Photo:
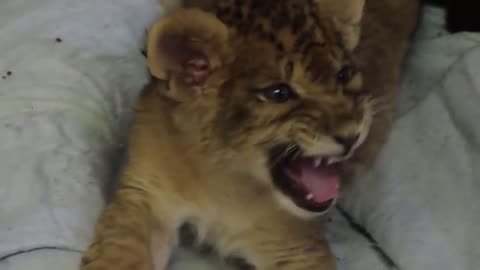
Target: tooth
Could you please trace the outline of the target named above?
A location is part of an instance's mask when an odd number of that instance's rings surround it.
[[[313,195],[312,193],[309,193],[306,197],[307,200],[312,200],[314,196]]]
[[[327,163],[327,165],[331,165],[331,164],[335,163],[335,162],[334,158],[328,158]]]
[[[314,167],[319,167],[320,166],[322,162],[322,158],[316,158],[314,161]]]

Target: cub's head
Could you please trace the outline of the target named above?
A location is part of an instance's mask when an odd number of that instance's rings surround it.
[[[273,188],[280,202],[299,215],[322,213],[334,203],[340,183],[339,172],[342,162],[350,157],[366,138],[372,119],[371,98],[363,91],[360,71],[356,69],[351,53],[358,41],[359,26],[364,0],[277,1],[242,1],[246,4],[226,4],[222,1],[215,7],[216,15],[195,9],[179,10],[160,20],[150,31],[148,46],[148,63],[153,76],[167,82],[168,87],[160,91],[174,105],[171,111],[176,124],[199,146],[205,158],[227,170],[233,170],[250,176]]]

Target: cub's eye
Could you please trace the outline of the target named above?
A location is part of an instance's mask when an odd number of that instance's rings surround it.
[[[344,66],[338,71],[337,76],[337,82],[343,85],[347,85],[350,81],[351,80],[353,75],[354,75],[354,68],[351,66],[348,65]]]
[[[285,84],[278,84],[280,85],[276,85],[263,89],[263,96],[268,100],[278,103],[282,103],[294,99],[298,97],[296,93],[289,86]]]

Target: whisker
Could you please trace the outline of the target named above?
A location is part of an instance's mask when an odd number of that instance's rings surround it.
[[[370,106],[375,107],[380,106],[384,106],[388,105],[386,100],[385,97],[375,97],[377,98],[373,98],[369,100]]]
[[[274,167],[276,165],[288,155],[288,153],[290,146],[288,146],[285,150],[276,157],[275,158],[272,162],[271,165],[271,167]]]
[[[390,106],[385,97],[369,97],[364,100],[364,105],[370,107],[371,109],[371,113],[373,117],[389,109],[391,107]]]
[[[293,154],[293,159],[296,159],[301,156],[301,151],[296,151],[294,155]]]
[[[300,153],[299,149],[297,148],[296,144],[289,144],[284,151],[275,158],[270,165],[272,167],[273,167],[288,156],[293,154],[293,157],[296,158]]]

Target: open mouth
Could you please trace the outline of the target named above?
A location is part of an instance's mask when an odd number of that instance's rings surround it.
[[[297,144],[289,144],[287,145],[279,145],[273,148],[270,153],[271,171],[274,185],[284,194],[290,198],[298,207],[311,212],[323,212],[329,209],[334,203],[338,193],[340,180],[338,163],[342,158],[330,156],[306,156],[302,155],[302,150]]]

